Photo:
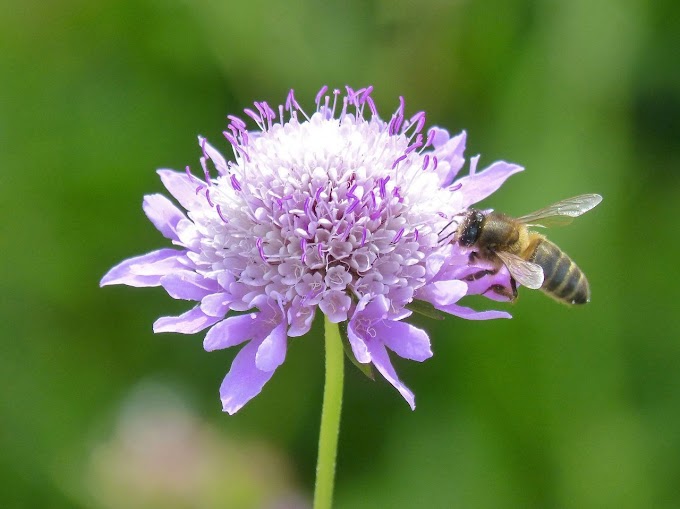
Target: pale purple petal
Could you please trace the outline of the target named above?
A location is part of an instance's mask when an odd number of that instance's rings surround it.
[[[319,308],[332,323],[339,323],[347,320],[347,315],[352,303],[351,298],[344,292],[334,290],[330,290],[325,293],[322,299],[319,303]]]
[[[500,161],[494,163],[486,169],[473,175],[466,176],[456,181],[453,185],[460,189],[457,192],[462,194],[462,206],[467,207],[484,199],[500,188],[500,187],[508,177],[524,169],[518,165]]]
[[[203,297],[200,304],[201,310],[207,315],[219,317],[224,316],[229,310],[229,304],[232,299],[230,295],[226,293],[215,293]]]
[[[223,320],[209,330],[204,340],[203,346],[206,351],[212,351],[227,348],[239,344],[256,336],[260,328],[260,321],[256,312],[247,314],[230,317]]]
[[[440,148],[448,142],[451,138],[450,133],[445,129],[436,126],[432,126],[428,132],[428,136],[430,135],[430,131],[434,133],[432,140],[432,146],[436,149]]]
[[[362,337],[355,332],[353,321],[350,321],[347,329],[348,339],[353,353],[358,362],[363,363],[368,363],[372,360],[366,344]]]
[[[201,235],[193,222],[188,219],[182,219],[177,223],[176,230],[178,239],[175,243],[188,248],[194,251],[200,250]]]
[[[204,150],[206,155],[213,163],[216,169],[221,175],[225,175],[229,172],[227,163],[223,156],[204,138],[200,135],[198,138],[200,144]]]
[[[161,249],[147,254],[127,259],[110,269],[100,282],[100,286],[119,284],[123,284],[138,287],[148,287],[159,286],[161,277],[170,270],[178,270],[186,267],[178,260],[183,257],[183,252],[172,249]]]
[[[361,363],[366,363],[372,361],[367,346],[368,341],[376,337],[376,332],[372,325],[388,316],[389,303],[384,295],[378,295],[369,301],[370,296],[366,296],[357,304],[353,314],[348,323],[348,339],[356,359]]]
[[[413,394],[399,379],[392,365],[388,354],[384,346],[379,342],[375,341],[371,341],[368,345],[372,362],[378,370],[399,392],[404,398],[413,410],[415,409],[415,399]]]
[[[309,332],[315,315],[316,306],[306,305],[302,305],[302,300],[298,295],[293,299],[293,303],[287,313],[287,317],[289,326],[288,335],[290,337],[299,337]]]
[[[197,189],[201,186],[205,188],[206,184],[196,177],[190,178],[187,174],[166,169],[161,169],[157,171],[164,185],[177,201],[187,210],[204,208],[206,201],[205,194],[197,193]]]
[[[463,154],[465,150],[466,138],[466,132],[462,131],[460,134],[448,140],[444,145],[437,148],[431,155],[438,157],[439,163],[436,171],[440,178],[440,185],[445,186],[449,186],[464,164],[465,160]]]
[[[421,362],[429,358],[433,355],[431,349],[430,340],[426,332],[416,327],[404,322],[385,320],[374,325],[377,333],[376,339],[380,340],[389,348],[401,357]]]
[[[275,371],[263,371],[258,369],[255,364],[255,356],[262,341],[252,340],[244,346],[234,359],[229,372],[224,379],[220,388],[220,395],[224,411],[232,415],[240,409],[251,399],[261,392],[264,385],[273,375]]]
[[[192,300],[199,301],[208,295],[216,293],[219,289],[218,283],[213,279],[206,278],[195,272],[186,270],[176,271],[161,278],[160,283],[170,296],[176,299]]]
[[[426,301],[440,306],[455,303],[468,293],[468,286],[465,282],[458,280],[448,280],[444,281],[436,281],[420,289],[417,296],[419,300]]]
[[[169,332],[173,332],[185,334],[192,334],[200,331],[218,322],[221,318],[208,316],[201,311],[199,306],[197,306],[177,317],[162,317],[156,320],[153,326],[154,333]]]
[[[456,316],[470,320],[484,320],[504,318],[513,318],[510,314],[506,312],[493,310],[481,311],[477,311],[470,308],[454,304],[441,307],[441,310]]]
[[[276,326],[264,340],[258,349],[255,360],[256,367],[263,371],[272,371],[282,364],[285,359],[287,343],[286,323],[284,322]]]
[[[179,238],[176,230],[177,224],[180,220],[186,218],[184,214],[167,198],[160,194],[144,196],[143,209],[149,219],[160,232],[167,238],[173,240],[178,240]]]

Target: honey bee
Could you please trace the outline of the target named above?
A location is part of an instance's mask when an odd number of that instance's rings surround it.
[[[454,240],[462,246],[475,249],[473,256],[478,256],[498,265],[505,265],[512,277],[512,295],[507,295],[512,301],[516,296],[515,282],[532,289],[541,289],[544,293],[561,302],[569,304],[583,304],[590,301],[590,288],[586,277],[576,263],[556,245],[540,234],[530,230],[529,227],[545,227],[551,218],[567,222],[573,218],[581,215],[598,205],[603,198],[597,194],[585,194],[560,201],[530,214],[515,218],[496,212],[485,212],[475,209],[468,210],[455,232]],[[486,275],[493,271],[482,271]]]

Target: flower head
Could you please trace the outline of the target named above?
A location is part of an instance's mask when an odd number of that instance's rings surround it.
[[[318,309],[332,322],[348,322],[347,337],[356,361],[371,364],[414,406],[414,396],[396,375],[387,351],[421,362],[432,355],[427,333],[405,322],[415,301],[423,301],[441,311],[469,319],[510,317],[506,312],[472,310],[457,303],[465,295],[482,294],[497,300],[506,299],[512,282],[506,270],[490,270],[481,259],[474,259],[445,232],[470,206],[494,192],[512,174],[523,168],[500,161],[476,173],[477,157],[471,159],[469,175],[455,179],[464,164],[465,132],[451,138],[445,130],[434,127],[425,132],[425,114],[420,112],[407,119],[403,100],[388,122],[380,118],[371,96],[372,87],[355,91],[347,87],[345,93],[324,87],[316,97],[316,111],[307,116],[290,91],[285,103],[275,110],[262,101],[244,112],[258,127],[250,131],[242,119],[231,115],[224,136],[234,151],[230,162],[200,136],[202,176],[159,169],[162,182],[186,213],[160,194],[146,196],[142,207],[156,228],[176,246],[123,261],[104,276],[100,285],[162,286],[172,298],[194,301],[198,304],[180,316],[159,318],[154,325],[154,332],[195,333],[208,328],[203,347],[209,351],[246,343],[236,356],[220,390],[224,410],[233,414],[258,393],[284,360],[289,338],[307,334]]]

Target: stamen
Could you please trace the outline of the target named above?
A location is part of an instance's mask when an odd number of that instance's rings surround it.
[[[211,208],[215,206],[214,205],[210,197],[210,190],[206,188],[205,193],[206,198],[208,203]]]
[[[229,222],[227,218],[223,215],[221,208],[222,207],[218,204],[216,207],[217,212],[219,216],[224,223],[228,223]]]
[[[408,146],[406,150],[405,149],[405,154],[408,154],[421,147],[422,145],[422,135],[417,133],[415,142]]]
[[[387,177],[378,179],[379,187],[380,191],[380,195],[383,200],[386,198],[386,185],[389,180],[392,177],[388,176]]]
[[[299,104],[298,106],[297,102],[294,97],[294,91],[292,88],[288,93],[285,103],[285,109],[286,111],[290,111],[294,109],[299,109]]]
[[[347,86],[345,86],[345,88],[347,92],[347,99],[349,103],[349,104],[356,105],[356,93],[351,87]]]
[[[354,200],[348,208],[346,210],[344,215],[349,214],[353,212],[361,202],[357,199],[355,198]]]
[[[267,259],[266,259],[264,251],[262,246],[263,242],[262,238],[257,237],[256,244],[259,254],[262,260],[266,263],[268,263]]]
[[[404,228],[401,228],[397,234],[395,236],[391,242],[391,243],[396,244],[401,238],[404,232]]]
[[[185,168],[185,172],[191,181],[195,183],[200,182],[191,172],[190,167],[188,164]]]
[[[230,180],[232,186],[234,190],[239,191],[243,190],[242,189],[239,182],[238,181],[235,174],[232,174]]]
[[[393,164],[391,169],[394,170],[400,162],[407,158],[407,157],[406,153],[395,160]]]
[[[208,168],[206,162],[206,157],[201,157],[199,160],[204,173],[205,179],[208,186],[212,185],[211,180],[211,179]]]
[[[362,102],[366,102],[369,98],[371,94],[374,89],[374,88],[372,85],[366,88],[365,88],[362,94],[362,99],[361,97]]]
[[[265,100],[261,104],[264,108],[266,112],[267,116],[267,119],[271,121],[276,119],[276,113],[269,105]]]
[[[438,165],[438,160],[437,156],[433,156],[432,158],[433,164],[433,170],[436,170]]]
[[[240,131],[244,131],[246,129],[247,125],[239,117],[232,115],[227,115],[227,117],[235,127],[236,129]]]
[[[377,109],[375,104],[372,98],[371,97],[367,97],[366,101],[373,117],[377,117],[378,115]]]
[[[331,108],[332,113],[331,117],[335,117],[335,112],[338,98],[341,93],[342,92],[338,89],[334,89],[333,92],[334,96],[332,110]]]
[[[422,111],[417,113],[410,119],[410,123],[412,126],[415,122],[416,127],[415,129],[415,133],[420,133],[422,130],[425,124],[426,120],[426,116],[425,112]]]
[[[377,203],[373,189],[369,194],[370,198],[371,198],[372,204],[371,209],[375,209],[377,207]]]
[[[365,244],[367,236],[367,230],[366,226],[364,226],[362,234],[361,246],[362,248]]]
[[[343,103],[342,109],[340,114],[340,118],[341,120],[344,119],[345,115],[347,114],[348,98],[347,96],[344,96],[342,101]]]
[[[326,93],[328,89],[329,88],[325,85],[324,85],[317,94],[315,100],[316,106],[317,104],[317,110],[315,111],[319,111],[320,105],[321,100]]]
[[[423,163],[422,170],[424,171],[426,170],[429,163],[430,158],[429,154],[426,154],[423,159]]]
[[[430,146],[432,143],[434,139],[435,135],[435,130],[431,128],[428,132],[428,133],[425,145],[423,146],[423,150],[424,149]]]
[[[300,241],[300,248],[302,253],[301,256],[301,261],[303,264],[306,263],[306,252],[307,242],[305,238],[301,238]]]
[[[400,203],[403,201],[403,197],[400,194],[400,186],[396,186],[393,191],[393,196],[397,198]]]
[[[245,114],[249,116],[252,120],[253,119],[260,130],[264,131],[265,129],[264,123],[262,118],[256,113],[252,110],[247,108],[243,110]]]

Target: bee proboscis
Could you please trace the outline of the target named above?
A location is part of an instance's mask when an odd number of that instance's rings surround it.
[[[499,265],[505,265],[513,279],[518,283],[531,289],[539,289],[559,301],[569,304],[583,304],[590,301],[590,288],[585,274],[559,247],[542,235],[528,228],[533,227],[546,227],[549,219],[555,218],[568,221],[583,214],[598,205],[603,198],[597,194],[586,194],[563,200],[529,214],[515,218],[494,211],[486,212],[471,208],[465,215],[456,230],[454,238],[461,246],[472,248],[476,255]],[[512,300],[516,295],[513,283],[513,295],[509,296]]]

